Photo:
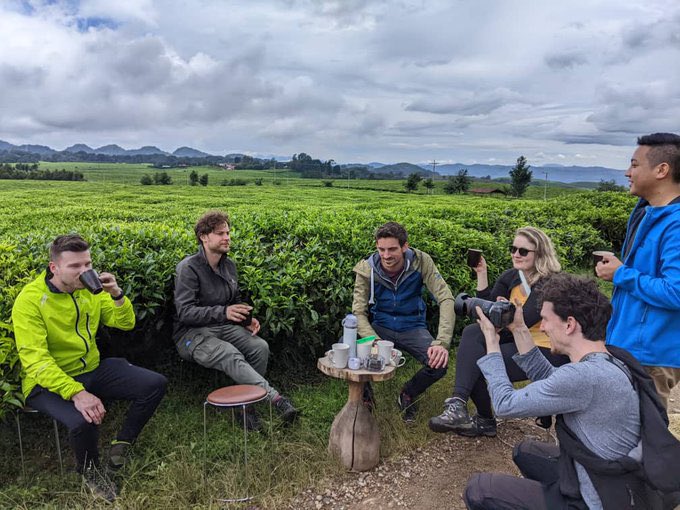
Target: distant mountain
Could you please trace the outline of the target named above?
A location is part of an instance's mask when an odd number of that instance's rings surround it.
[[[385,165],[378,168],[374,168],[370,169],[371,172],[376,173],[386,174],[390,173],[398,175],[407,176],[413,173],[421,175],[431,176],[438,175],[430,170],[425,169],[420,166],[405,162],[397,163],[398,164]]]
[[[0,140],[0,150],[10,150],[16,148],[16,146],[10,143]]]
[[[94,153],[95,152],[92,148],[85,144],[79,143],[80,144],[75,144],[65,149],[64,148],[64,152],[72,152],[70,153],[84,152],[90,154]]]
[[[17,147],[19,150],[31,153],[40,154],[50,154],[56,152],[55,150],[47,146],[39,145],[25,144]]]
[[[386,166],[385,164],[378,162],[371,162],[366,164],[363,166],[367,166],[371,168],[380,168]]]
[[[107,155],[116,156],[126,155],[127,151],[121,147],[115,144],[111,144],[109,145],[103,146],[93,150],[98,154],[103,154]]]
[[[138,149],[128,150],[124,153],[130,155],[165,155],[169,154],[154,146],[144,146]]]
[[[190,147],[183,146],[175,150],[172,154],[177,157],[205,157],[210,155],[210,154],[194,149]]]
[[[608,181],[612,180],[619,185],[627,185],[628,181],[623,171],[599,166],[590,167],[551,165],[537,167],[531,166],[533,181],[546,179],[545,173],[547,172],[547,180],[566,183],[585,182],[598,182],[602,180]],[[470,176],[475,177],[482,177],[489,176],[493,179],[502,178],[508,178],[512,165],[496,165],[474,164],[469,165],[457,163],[437,166],[437,171],[443,175],[455,175],[462,169],[467,169]]]

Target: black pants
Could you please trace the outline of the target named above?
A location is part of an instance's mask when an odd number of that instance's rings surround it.
[[[403,390],[414,399],[435,382],[445,376],[447,370],[446,367],[435,369],[431,368],[428,363],[429,359],[427,352],[433,340],[432,336],[427,329],[416,329],[403,332],[397,332],[381,326],[373,324],[372,326],[381,339],[390,341],[394,343],[396,348],[406,352],[412,356],[424,365],[405,385]]]
[[[525,478],[521,478],[503,474],[489,473],[474,474],[469,480],[464,493],[464,501],[469,510],[547,510],[545,487],[558,479],[557,465],[559,454],[559,449],[556,445],[530,440],[525,440],[516,446],[513,452],[513,460]]]
[[[162,375],[147,369],[132,365],[123,358],[106,358],[101,361],[99,366],[93,371],[76,376],[74,379],[83,384],[86,390],[103,400],[131,400],[122,428],[118,434],[116,439],[132,443],[137,437],[158,406],[165,393],[167,379]],[[82,469],[87,461],[98,462],[98,426],[92,423],[88,423],[72,402],[40,386],[36,386],[25,401],[27,405],[54,418],[69,429],[70,442],[75,454],[78,470]]]
[[[456,366],[454,395],[466,400],[470,397],[475,405],[480,416],[486,418],[493,418],[491,401],[485,380],[477,364],[477,360],[486,355],[486,344],[484,336],[478,324],[473,324],[464,328],[456,356]],[[511,333],[504,329],[501,333],[501,343],[500,347],[508,376],[511,382],[526,380],[528,375],[513,361],[512,356],[518,352]],[[541,351],[554,366],[560,366],[570,361],[567,356],[551,354],[550,349],[539,347]]]

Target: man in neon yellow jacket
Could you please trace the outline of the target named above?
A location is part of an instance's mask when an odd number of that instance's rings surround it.
[[[167,381],[164,376],[129,363],[123,358],[101,358],[95,340],[99,324],[130,331],[136,323],[131,301],[126,297],[112,274],[104,272],[98,275],[103,292],[94,294],[85,289],[80,279],[81,274],[92,269],[89,244],[77,234],[58,236],[51,245],[49,268],[23,289],[13,305],[12,318],[17,348],[22,366],[22,386],[27,405],[53,417],[68,428],[71,444],[76,457],[78,471],[83,473],[86,482],[96,495],[112,500],[116,497],[116,487],[99,467],[98,428],[107,413],[102,400],[119,399],[131,402],[122,427],[111,447],[109,465],[113,470],[122,467],[127,451],[157,407],[165,392]]]

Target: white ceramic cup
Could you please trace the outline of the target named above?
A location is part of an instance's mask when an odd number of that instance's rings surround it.
[[[405,357],[403,356],[401,351],[396,349],[392,349],[390,361],[390,364],[396,367],[400,367],[404,365],[406,361]]]
[[[394,347],[394,343],[390,341],[384,340],[377,341],[378,352],[379,356],[381,356],[385,362],[385,364],[389,364],[392,356],[392,351]]]
[[[357,356],[363,363],[366,358],[370,355],[373,343],[371,340],[366,342],[357,344]]]
[[[332,364],[336,368],[346,368],[348,363],[349,355],[349,345],[342,343],[337,343],[332,345],[332,349],[329,353],[329,358]]]

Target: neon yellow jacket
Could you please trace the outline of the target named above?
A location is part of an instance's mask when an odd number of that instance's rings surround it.
[[[24,287],[15,301],[12,311],[12,318],[17,349],[22,366],[22,391],[26,397],[37,384],[67,400],[85,388],[82,384],[73,379],[74,376],[92,371],[99,365],[100,357],[95,338],[100,322],[107,326],[130,331],[136,323],[132,304],[126,296],[123,305],[117,307],[109,294],[105,292],[95,295],[86,290],[77,290],[71,294],[61,292],[47,282],[45,270],[38,278]]]

